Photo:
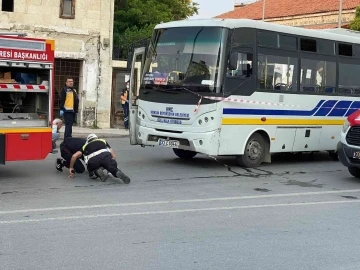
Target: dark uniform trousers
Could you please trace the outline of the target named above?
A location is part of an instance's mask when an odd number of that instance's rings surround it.
[[[118,166],[117,162],[112,157],[110,152],[103,152],[96,156],[89,159],[88,161],[87,168],[89,172],[93,172],[102,167],[112,174],[115,178],[118,171],[117,165]]]

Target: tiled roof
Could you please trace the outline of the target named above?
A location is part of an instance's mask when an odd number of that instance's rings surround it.
[[[300,15],[312,14],[326,12],[339,11],[339,0],[293,0],[266,0],[265,5],[265,19],[273,18],[277,18]],[[218,18],[239,18],[256,19],[254,20],[262,19],[263,1],[259,0],[251,4],[246,5],[242,7],[235,8],[235,10],[216,16]],[[360,0],[343,0],[343,10],[352,10],[359,6],[360,6]]]

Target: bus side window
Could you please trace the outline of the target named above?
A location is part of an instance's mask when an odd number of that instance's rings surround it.
[[[349,95],[360,95],[360,66],[355,64],[349,64],[339,63],[339,92],[340,94]]]
[[[250,53],[233,52],[230,57],[229,64],[227,70],[227,76],[230,77],[240,77],[246,78],[251,76],[252,74],[252,65],[253,55]]]
[[[293,57],[286,57],[280,56],[259,54],[258,57],[257,83],[257,87],[262,90],[287,91],[297,91],[297,76],[296,76],[298,68],[297,62],[297,58]]]
[[[302,57],[301,62],[300,81],[301,91],[306,92],[316,92],[330,94],[335,93],[336,85],[336,62],[309,59],[303,58]]]

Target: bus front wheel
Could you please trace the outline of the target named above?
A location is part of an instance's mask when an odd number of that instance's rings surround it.
[[[259,166],[263,161],[266,153],[264,152],[266,151],[265,142],[264,138],[258,133],[254,133],[249,139],[246,144],[244,154],[236,157],[237,164],[242,167],[251,168],[255,168]]]
[[[197,155],[197,153],[192,151],[188,151],[186,150],[173,148],[173,150],[176,156],[177,156],[182,159],[189,160],[187,159],[191,159]]]

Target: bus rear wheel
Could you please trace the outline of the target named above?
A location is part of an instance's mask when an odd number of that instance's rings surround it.
[[[242,167],[251,168],[255,168],[259,166],[263,161],[266,153],[264,152],[266,151],[265,142],[264,138],[258,133],[254,133],[249,139],[246,144],[244,154],[236,157],[237,164]]]
[[[187,160],[191,159],[197,155],[197,153],[196,152],[180,149],[173,148],[173,150],[176,156],[177,156],[182,159]]]

